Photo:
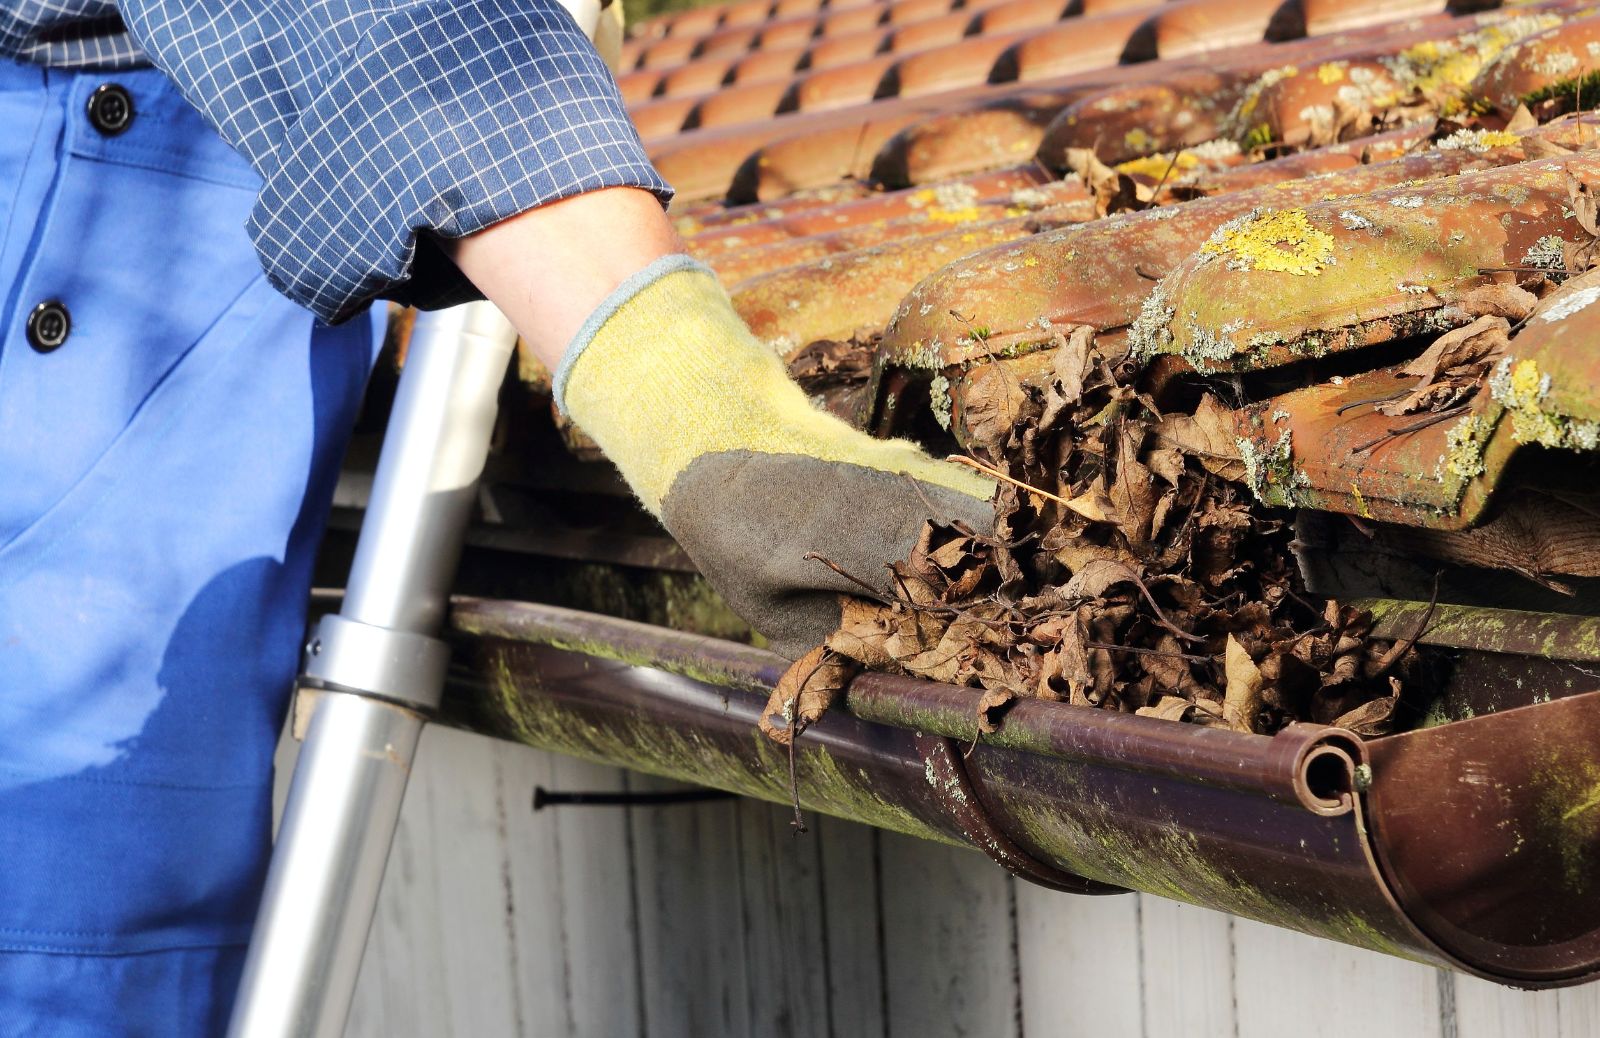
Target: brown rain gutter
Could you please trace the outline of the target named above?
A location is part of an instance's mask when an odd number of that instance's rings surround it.
[[[812,809],[926,838],[976,846],[1024,878],[1087,894],[1134,888],[1522,987],[1576,984],[1600,972],[1600,838],[1600,694],[1592,663],[1600,658],[1600,620],[1440,606],[1435,651],[1453,659],[1480,713],[1465,720],[1373,740],[1319,725],[1295,725],[1271,738],[1026,699],[1016,705],[998,732],[976,743],[972,691],[894,676],[862,675],[843,703],[798,740],[795,764],[801,801]],[[452,614],[457,658],[447,721],[543,748],[780,802],[789,799],[788,757],[756,731],[756,720],[785,662],[760,649],[554,607],[463,598]],[[1507,710],[1483,689],[1485,674],[1538,674],[1555,667],[1536,704]],[[1371,602],[1382,636],[1403,637],[1418,625],[1421,603]],[[1473,669],[1475,655],[1510,665]]]

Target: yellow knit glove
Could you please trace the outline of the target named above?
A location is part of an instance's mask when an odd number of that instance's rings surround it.
[[[822,639],[838,622],[837,594],[860,590],[804,554],[817,552],[887,591],[886,563],[905,558],[927,518],[960,519],[985,532],[992,527],[991,482],[968,470],[930,457],[908,442],[877,440],[814,408],[775,354],[752,338],[711,272],[684,255],[660,259],[628,280],[594,313],[568,349],[555,376],[556,402],[598,443],[650,511],[657,515],[731,605],[787,655],[796,656]]]

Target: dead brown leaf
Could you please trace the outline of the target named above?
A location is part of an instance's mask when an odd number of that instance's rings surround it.
[[[1224,659],[1226,682],[1222,717],[1230,727],[1237,731],[1252,732],[1263,702],[1262,691],[1264,680],[1261,672],[1240,641],[1230,633],[1227,638]]]
[[[1583,234],[1577,242],[1566,242],[1563,248],[1564,268],[1569,275],[1585,272],[1595,265],[1600,255],[1600,219],[1600,199],[1593,188],[1581,182],[1569,172],[1566,176],[1569,206]]]
[[[860,669],[858,665],[823,646],[818,646],[794,662],[780,679],[763,711],[759,724],[761,731],[778,744],[786,745],[823,715]]]
[[[997,362],[980,366],[967,376],[962,400],[963,422],[971,445],[987,452],[990,457],[998,457],[1011,445],[1014,432],[1021,421],[1035,406],[1014,374]]]
[[[1475,393],[1491,367],[1504,355],[1509,346],[1510,323],[1503,316],[1485,315],[1466,325],[1443,334],[1420,356],[1401,369],[1400,374],[1421,379],[1405,397],[1376,406],[1379,412],[1391,416],[1446,409]]]
[[[1496,284],[1477,286],[1463,294],[1457,305],[1472,317],[1495,316],[1505,318],[1512,322],[1524,320],[1532,311],[1538,300],[1535,294],[1514,284]]]
[[[1153,431],[1156,444],[1171,447],[1197,460],[1206,470],[1223,479],[1244,480],[1245,471],[1231,414],[1212,394],[1205,394],[1193,415],[1170,415],[1154,424]]]
[[[1064,162],[1066,169],[1080,178],[1095,199],[1097,215],[1102,217],[1129,210],[1136,211],[1145,208],[1154,196],[1155,186],[1140,184],[1131,177],[1121,173],[1102,162],[1091,148],[1066,148]]]
[[[1344,728],[1359,736],[1369,737],[1387,734],[1393,730],[1394,713],[1398,704],[1398,696],[1387,696],[1366,702],[1334,719],[1332,723],[1335,727]]]

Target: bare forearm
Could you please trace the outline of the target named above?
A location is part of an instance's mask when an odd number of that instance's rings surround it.
[[[541,361],[554,371],[565,349],[584,322],[620,283],[658,258],[683,251],[683,245],[652,193],[632,188],[610,188],[547,204],[470,236],[445,243],[458,267],[513,323]]]

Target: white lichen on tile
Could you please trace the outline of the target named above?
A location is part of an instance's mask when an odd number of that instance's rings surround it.
[[[1051,194],[1043,189],[1035,187],[1023,187],[1013,191],[1008,199],[1011,206],[1031,210],[1047,207],[1053,200]]]
[[[1141,304],[1140,311],[1130,326],[1128,335],[1130,346],[1135,356],[1145,358],[1168,351],[1173,343],[1171,324],[1176,315],[1175,310],[1170,303],[1164,282],[1157,284]]]
[[[1475,478],[1484,472],[1483,451],[1488,438],[1493,429],[1493,423],[1480,415],[1465,415],[1446,432],[1446,448],[1435,468],[1435,478],[1442,480],[1449,476],[1464,480]]]
[[[1556,270],[1564,270],[1564,248],[1567,242],[1559,236],[1554,234],[1541,237],[1529,249],[1521,259],[1521,265]]]
[[[1246,483],[1258,499],[1268,505],[1282,507],[1294,506],[1301,490],[1311,487],[1310,480],[1304,473],[1295,470],[1293,464],[1292,433],[1291,429],[1283,429],[1274,443],[1265,450],[1259,449],[1253,440],[1246,437],[1237,439],[1236,446],[1245,469]]]
[[[1495,148],[1517,144],[1521,140],[1518,135],[1501,130],[1472,129],[1462,128],[1435,143],[1435,149],[1441,151],[1466,151],[1472,153],[1483,153]]]
[[[1529,65],[1534,71],[1549,78],[1562,78],[1568,76],[1580,67],[1581,62],[1577,55],[1565,50],[1553,50],[1545,53]]]
[[[1347,209],[1339,212],[1339,218],[1342,226],[1349,230],[1370,230],[1375,227],[1374,223],[1366,217],[1352,210]]]
[[[952,402],[949,394],[950,383],[944,374],[934,376],[929,385],[930,399],[930,412],[938,424],[947,431],[951,429],[952,413]]]
[[[1549,307],[1536,314],[1534,320],[1553,322],[1563,320],[1587,308],[1600,299],[1600,284],[1578,289],[1552,300]]]

